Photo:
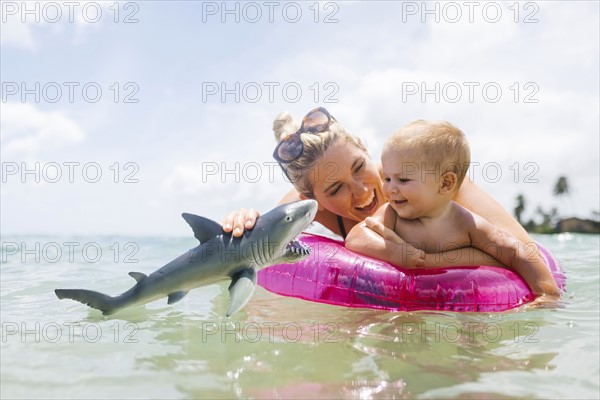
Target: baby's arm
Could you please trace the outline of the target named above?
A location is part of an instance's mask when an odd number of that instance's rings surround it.
[[[505,231],[497,228],[483,218],[475,214],[469,213],[473,217],[472,222],[469,227],[469,233],[471,240],[472,246],[480,249],[495,258],[521,276],[533,291],[538,295],[544,295],[548,298],[560,298],[560,292],[550,271],[543,261],[536,246],[532,243],[524,244],[515,237],[509,234]],[[534,246],[535,251],[527,251],[530,246]]]
[[[504,265],[486,253],[473,247],[463,247],[461,248],[451,249],[438,253],[426,253],[423,268],[447,268],[471,266],[478,266],[482,265],[504,267]],[[405,242],[393,231],[385,226],[379,221],[373,218],[368,218],[365,220],[367,227],[387,240],[393,242],[397,241],[403,243]],[[391,261],[385,260],[391,263]]]
[[[380,208],[374,216],[370,217],[375,224],[379,223],[390,229],[385,229],[383,235],[369,228],[368,224],[364,221],[357,224],[348,234],[345,242],[345,246],[352,251],[388,262],[394,265],[414,268],[423,266],[425,256],[424,252],[407,243],[393,231],[396,220],[396,215],[393,209],[386,204]]]

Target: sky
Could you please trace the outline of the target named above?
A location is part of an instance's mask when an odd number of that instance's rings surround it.
[[[365,140],[373,160],[379,160],[384,140],[397,129],[415,119],[448,120],[464,131],[470,143],[473,164],[468,176],[511,212],[519,192],[526,197],[525,219],[535,217],[535,209],[558,207],[560,215],[590,218],[599,210],[599,123],[599,3],[595,1],[473,2],[315,1],[215,2],[185,1],[74,2],[2,1],[0,62],[2,87],[0,108],[2,178],[0,227],[3,235],[32,234],[65,235],[189,235],[189,228],[179,214],[189,212],[218,220],[240,207],[269,211],[290,188],[271,156],[276,143],[270,126],[278,112],[289,111],[298,119],[317,106],[325,106],[347,130]],[[562,198],[553,197],[553,187],[559,176],[567,176],[571,194]]]

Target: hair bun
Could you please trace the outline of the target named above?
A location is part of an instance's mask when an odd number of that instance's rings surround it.
[[[289,135],[295,133],[299,128],[299,124],[295,121],[290,113],[286,111],[279,114],[277,116],[273,122],[273,130],[275,137],[278,142]]]

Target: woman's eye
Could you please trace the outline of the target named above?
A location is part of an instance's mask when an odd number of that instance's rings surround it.
[[[335,195],[341,190],[342,186],[343,185],[338,185],[331,193],[330,191],[330,195]]]
[[[365,161],[363,161],[356,167],[355,172],[359,172],[364,169],[365,165],[366,165]]]

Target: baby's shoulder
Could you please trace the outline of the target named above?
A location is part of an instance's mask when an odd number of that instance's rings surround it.
[[[448,213],[448,222],[465,228],[471,227],[475,227],[482,218],[482,217],[475,213],[469,210],[457,203],[453,201],[451,204],[450,213]]]

